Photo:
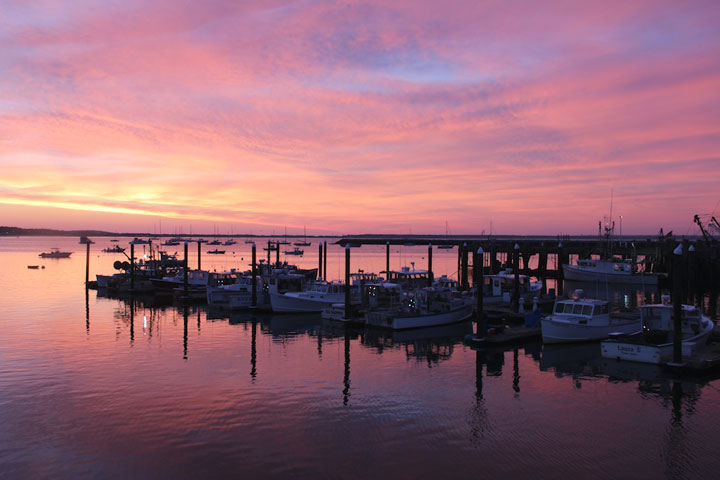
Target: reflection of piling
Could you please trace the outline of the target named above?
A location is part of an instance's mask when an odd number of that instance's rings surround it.
[[[679,244],[673,253],[673,262],[672,266],[673,286],[672,294],[673,302],[673,363],[679,366],[682,362],[682,327],[681,323],[682,311],[682,287],[683,253],[683,249],[682,244]]]
[[[89,291],[86,283],[85,293],[85,297],[86,317],[86,333],[89,333],[90,326],[89,315]]]
[[[350,293],[350,245],[348,244],[345,248],[345,301],[344,318],[347,319],[351,318]]]
[[[390,243],[388,240],[386,243],[386,272],[389,272],[390,270]],[[386,278],[388,275],[388,273],[386,273]]]
[[[428,287],[432,286],[433,280],[433,274],[432,257],[433,249],[432,244],[428,244]]]
[[[474,282],[476,286],[476,339],[484,339],[487,333],[487,326],[484,315],[484,284],[483,259],[484,253],[482,247],[477,250],[473,263],[474,265]]]
[[[188,355],[188,307],[184,305],[183,310],[183,322],[184,326],[183,339],[183,359],[187,361]],[[187,241],[185,244],[187,250]]]
[[[188,242],[184,242],[184,251],[183,274],[183,290],[185,298],[189,297],[188,296]],[[185,320],[187,323],[187,316]]]
[[[324,241],[323,244],[324,251],[323,254],[323,269],[324,279],[327,281],[329,277],[327,269],[327,260],[328,250],[327,241]]]
[[[197,243],[197,267],[198,270],[201,270],[201,246],[202,244],[199,240]]]
[[[346,329],[344,337],[344,377],[343,381],[344,385],[343,394],[343,405],[347,405],[349,400],[350,392],[349,394],[350,382],[350,339],[348,331]]]
[[[89,279],[89,271],[90,251],[90,241],[88,240],[86,244],[86,269],[85,284],[87,290]]]
[[[318,279],[322,279],[326,277],[326,273],[324,276],[323,269],[323,246],[321,241],[318,245],[319,260],[318,261]]]
[[[134,291],[134,287],[135,265],[134,244],[135,243],[131,243],[130,246],[130,285],[131,291]]]
[[[256,308],[257,304],[257,275],[256,252],[256,245],[254,241],[252,244],[252,273],[251,306]]]
[[[131,298],[130,303],[130,341],[131,345],[133,344],[134,340],[134,298]]]
[[[250,374],[253,381],[256,377],[256,348],[257,326],[257,320],[253,317],[251,328],[251,370]]]

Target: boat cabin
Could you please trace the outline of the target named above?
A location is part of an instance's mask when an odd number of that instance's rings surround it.
[[[644,305],[640,307],[643,332],[647,334],[661,335],[661,332],[668,333],[674,331],[673,322],[673,306],[670,304],[653,304],[649,305]],[[682,317],[681,324],[683,335],[695,335],[702,329],[702,316],[697,307],[689,305],[682,305]]]
[[[566,299],[556,301],[553,312],[553,315],[562,316],[579,316],[589,318],[596,316],[609,314],[609,307],[607,301],[592,299]]]
[[[392,270],[387,272],[387,282],[400,285],[402,288],[410,290],[410,289],[423,288],[428,285],[429,272],[426,270],[415,270],[413,264],[413,268],[408,267],[404,267],[400,270]]]

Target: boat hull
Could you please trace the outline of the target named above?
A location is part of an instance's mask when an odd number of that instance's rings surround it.
[[[546,316],[541,320],[542,338],[544,343],[565,343],[603,340],[607,338],[610,333],[617,332],[625,334],[630,334],[641,331],[641,323],[639,319],[631,321],[606,325],[587,325],[558,321]]]
[[[652,285],[657,284],[657,276],[652,274],[626,273],[617,272],[619,273],[594,271],[580,268],[574,265],[563,265],[564,280],[581,281],[601,281],[611,283],[646,285]]]
[[[320,313],[324,309],[332,307],[333,304],[343,300],[335,296],[318,296],[314,298],[307,296],[299,296],[291,294],[284,294],[270,293],[270,300],[272,311],[279,313]]]
[[[603,358],[655,364],[664,364],[672,358],[673,350],[673,343],[668,343],[657,345],[629,341],[624,343],[622,340],[608,340],[601,343],[601,355]],[[713,323],[708,321],[706,326],[700,334],[683,339],[682,343],[683,347],[683,356],[689,356],[694,346],[699,345],[704,345],[708,340],[713,328]]]
[[[465,320],[471,317],[473,312],[473,304],[469,304],[446,312],[412,315],[405,315],[401,316],[383,312],[369,312],[366,316],[366,322],[368,325],[396,330],[404,330],[408,329],[432,327],[457,323]]]

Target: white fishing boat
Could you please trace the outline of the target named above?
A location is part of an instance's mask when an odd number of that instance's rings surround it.
[[[304,250],[300,249],[299,247],[295,247],[294,250],[290,251],[284,251],[284,254],[287,255],[294,255],[301,256],[304,254]]]
[[[67,252],[61,251],[57,248],[52,248],[50,252],[43,252],[38,255],[39,257],[44,258],[69,258],[73,252]]]
[[[208,306],[215,307],[231,310],[240,310],[247,309],[252,307],[252,277],[249,273],[238,277],[235,283],[227,285],[225,284],[213,286],[208,285],[206,292]],[[256,276],[256,306],[261,307],[264,298],[262,294],[263,285],[261,276]]]
[[[641,331],[640,315],[636,312],[623,313],[617,312],[610,313],[608,302],[604,300],[580,298],[581,292],[576,292],[573,298],[556,300],[552,314],[541,319],[542,338],[544,343],[560,343],[589,341],[606,339],[610,333],[615,332],[630,334]]]
[[[614,335],[609,339],[601,343],[601,356],[607,358],[657,364],[663,364],[672,360],[674,327],[673,312],[673,305],[668,303],[646,305],[640,306],[640,313],[642,324],[642,331],[630,336]],[[682,352],[683,356],[690,356],[696,348],[706,343],[715,325],[707,316],[703,315],[697,307],[689,305],[681,305],[681,324]]]
[[[576,265],[562,265],[564,278],[568,280],[579,281],[600,281],[612,283],[652,285],[657,284],[657,275],[651,273],[639,272],[631,259],[621,260],[623,259],[579,259]]]
[[[270,300],[273,312],[282,313],[320,312],[324,309],[330,307],[335,303],[343,302],[345,297],[345,287],[343,283],[339,282],[333,282],[317,281],[307,285],[306,289],[300,292],[274,293],[270,293]]]
[[[365,314],[365,323],[369,326],[399,330],[440,326],[461,322],[471,317],[473,312],[473,303],[471,298],[462,299],[455,297],[451,291],[439,290],[429,287],[412,291],[405,291],[397,284],[385,283],[373,293],[376,303],[387,305],[376,308],[372,308]]]

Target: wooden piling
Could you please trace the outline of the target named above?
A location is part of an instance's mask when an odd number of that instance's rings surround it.
[[[432,243],[428,244],[428,287],[431,287],[433,283],[433,271],[432,260],[433,248]]]
[[[131,291],[134,291],[134,279],[135,261],[134,248],[135,244],[131,242],[130,245],[130,252],[131,250],[130,259],[130,287]]]
[[[280,243],[278,242],[277,241],[275,245],[276,249],[276,265],[279,267],[281,265],[280,260]]]
[[[325,278],[323,272],[323,248],[322,243],[321,241],[318,245],[319,254],[318,273],[318,278],[321,279]]]
[[[188,296],[188,243],[187,240],[184,244],[184,251],[183,274],[183,290],[185,298],[189,297]]]
[[[386,278],[388,274],[387,272],[391,271],[390,270],[390,243],[388,240],[386,243]]]
[[[254,241],[251,246],[252,268],[252,278],[251,301],[251,305],[254,309],[257,305],[257,274],[256,251],[256,245]]]
[[[202,244],[199,240],[197,243],[197,269],[200,270],[201,270],[201,246]]]
[[[469,253],[467,243],[464,243],[462,247],[462,286],[465,291],[469,288],[468,276],[469,264],[468,266],[469,260],[468,255]]]
[[[90,251],[90,243],[89,239],[86,245],[86,270],[85,283],[86,289],[87,289],[89,281],[89,271]]]
[[[556,274],[557,276],[557,281],[556,288],[557,296],[563,295],[564,271],[562,267],[563,262],[564,258],[564,253],[562,241],[558,243],[557,258],[557,270]]]
[[[351,315],[350,308],[351,310],[350,299],[350,246],[348,243],[345,248],[345,302],[344,319],[351,319]]]
[[[673,286],[672,294],[673,308],[673,365],[682,365],[682,284],[683,280],[682,275],[682,271],[684,266],[683,262],[683,249],[682,244],[678,244],[677,248],[673,252],[673,262],[672,266]]]
[[[519,281],[519,277],[520,267],[519,263],[520,251],[520,246],[516,243],[513,248],[514,252],[513,256],[514,282],[513,307],[514,312],[518,313],[519,309],[520,302]]]
[[[268,239],[267,244],[267,262],[268,268],[270,268],[271,262],[271,241],[272,240]]]
[[[487,325],[485,321],[483,308],[484,298],[484,278],[483,263],[484,253],[482,248],[479,248],[476,253],[473,263],[474,263],[474,282],[476,286],[476,339],[484,339],[487,333]]]
[[[328,253],[327,249],[328,249],[327,241],[324,241],[323,244],[323,274],[325,275],[324,279],[327,281],[329,277],[327,271],[327,259]]]

